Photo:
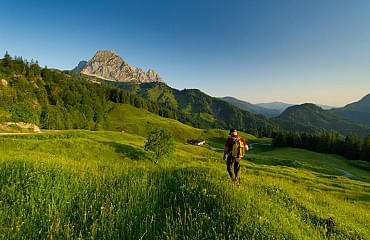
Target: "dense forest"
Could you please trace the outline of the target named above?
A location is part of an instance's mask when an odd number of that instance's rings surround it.
[[[306,133],[290,132],[277,132],[273,140],[273,145],[277,147],[289,147],[302,148],[317,152],[338,154],[343,156],[349,159],[360,159],[366,161],[370,161],[370,135],[363,137],[359,137],[355,134],[352,133],[345,137],[334,132],[326,132],[310,134]]]

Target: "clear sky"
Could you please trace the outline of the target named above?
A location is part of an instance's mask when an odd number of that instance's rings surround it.
[[[12,55],[38,60],[40,65],[62,69],[71,69],[77,65],[80,60],[89,60],[98,49],[113,49],[128,63],[145,69],[154,68],[170,86],[180,89],[187,88],[198,88],[213,96],[233,96],[254,103],[260,102],[281,101],[292,103],[312,102],[336,106],[341,106],[358,99],[370,92],[370,1],[366,0],[288,0],[222,0],[209,0],[97,1],[4,1],[0,4],[0,54],[5,54],[6,49]]]

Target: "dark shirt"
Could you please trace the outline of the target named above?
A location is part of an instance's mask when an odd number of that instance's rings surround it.
[[[231,150],[233,142],[233,138],[240,138],[237,136],[233,136],[235,137],[229,137],[226,142],[225,145],[225,153],[229,153]],[[243,142],[244,146],[245,151],[246,149],[246,141],[242,138],[239,139]]]

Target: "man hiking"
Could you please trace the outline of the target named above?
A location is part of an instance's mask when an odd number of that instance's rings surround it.
[[[227,170],[231,178],[235,183],[239,185],[240,181],[240,160],[244,155],[245,151],[248,151],[248,147],[244,139],[239,137],[237,134],[237,130],[235,129],[231,129],[229,135],[230,133],[230,135],[225,144],[224,154],[223,158],[224,160],[226,159],[226,155],[228,155],[227,160]]]

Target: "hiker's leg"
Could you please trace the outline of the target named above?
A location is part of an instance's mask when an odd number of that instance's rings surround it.
[[[233,181],[235,180],[234,165],[234,161],[232,157],[229,155],[227,159],[227,170],[230,176]]]
[[[236,158],[238,159],[235,159],[234,164],[234,168],[235,180],[238,184],[240,180],[240,158]]]

